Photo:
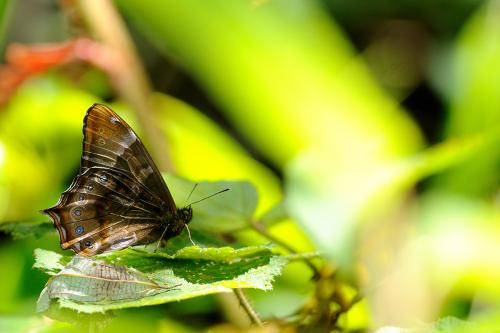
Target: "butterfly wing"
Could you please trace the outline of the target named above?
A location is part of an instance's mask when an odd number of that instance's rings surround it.
[[[83,149],[80,174],[91,167],[106,167],[115,169],[134,178],[144,186],[144,191],[148,192],[156,198],[156,202],[165,206],[166,210],[175,213],[176,206],[164,180],[154,162],[139,138],[129,125],[108,107],[100,104],[94,104],[89,109],[84,119],[84,126],[83,130],[84,136]]]
[[[52,218],[60,236],[61,246],[64,250],[70,248],[81,255],[92,255],[133,245],[146,244],[159,239],[165,226],[161,222],[167,218],[175,215],[176,207],[172,197],[162,177],[149,154],[136,134],[119,116],[110,109],[100,104],[95,104],[88,110],[84,120],[84,140],[80,171],[67,191],[63,192],[57,204],[43,211]]]
[[[147,195],[143,195],[141,185],[125,175],[117,173],[111,170],[91,168],[77,176],[68,190],[63,192],[57,204],[43,212],[52,218],[60,236],[61,246],[64,250],[70,248],[77,253],[84,255],[92,255],[108,251],[121,249],[132,245],[147,244],[159,238],[163,229],[161,222],[163,212],[161,208],[152,203]]]

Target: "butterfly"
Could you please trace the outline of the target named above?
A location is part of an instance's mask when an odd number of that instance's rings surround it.
[[[109,108],[101,104],[93,104],[85,114],[83,130],[84,138],[80,169],[69,188],[62,193],[56,205],[41,212],[51,217],[59,234],[61,249],[71,249],[77,254],[89,256],[113,250],[118,250],[134,245],[147,244],[179,235],[193,217],[191,205],[178,209],[168,188],[156,165],[138,136],[127,123]]]

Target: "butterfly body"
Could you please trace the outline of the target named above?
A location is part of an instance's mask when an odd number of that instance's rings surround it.
[[[62,249],[73,249],[76,253],[88,256],[108,251],[120,249],[133,245],[148,244],[163,238],[168,239],[180,234],[193,215],[190,206],[178,209],[158,169],[144,146],[136,134],[125,121],[109,108],[100,104],[95,104],[88,110],[84,120],[83,133],[84,137],[80,171],[68,189],[62,193],[56,205],[42,212],[51,217],[59,233]]]

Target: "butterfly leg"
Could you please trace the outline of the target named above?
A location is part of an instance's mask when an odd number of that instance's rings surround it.
[[[162,240],[166,233],[170,225],[171,224],[167,224],[167,225],[158,241],[154,250],[154,253],[156,253],[160,245]]]

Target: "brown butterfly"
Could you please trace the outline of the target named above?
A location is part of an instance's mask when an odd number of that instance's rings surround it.
[[[78,254],[88,256],[108,251],[121,249],[134,245],[147,244],[179,235],[192,217],[191,205],[178,209],[158,169],[140,139],[127,123],[108,107],[100,104],[94,104],[88,110],[85,117],[83,130],[84,138],[80,170],[70,186],[61,196],[55,206],[42,211],[51,217],[59,233],[62,250],[70,248]]]

